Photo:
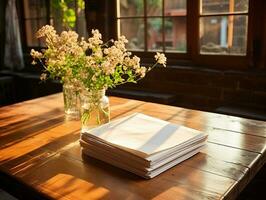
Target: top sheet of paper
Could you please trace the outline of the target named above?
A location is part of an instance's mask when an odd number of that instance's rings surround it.
[[[196,130],[174,124],[155,118],[139,113],[135,113],[135,114],[116,120],[104,125],[90,130],[90,133],[83,133],[90,137],[95,137],[99,139],[123,149],[127,150],[140,156],[146,157],[170,148],[175,147],[183,143],[196,138],[197,137],[201,137],[204,135],[202,133]]]

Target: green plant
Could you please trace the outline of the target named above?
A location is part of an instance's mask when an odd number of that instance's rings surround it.
[[[73,9],[71,5],[77,5],[77,8],[82,10],[86,7],[85,6],[84,0],[52,0],[51,3],[51,7],[56,10],[60,10],[60,15],[58,16],[62,22],[63,26],[66,28],[73,28],[75,27],[76,17],[76,13],[74,9]]]

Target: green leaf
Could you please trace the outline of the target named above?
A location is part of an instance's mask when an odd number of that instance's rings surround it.
[[[83,9],[85,9],[85,4],[84,0],[77,0],[77,2],[78,8]]]

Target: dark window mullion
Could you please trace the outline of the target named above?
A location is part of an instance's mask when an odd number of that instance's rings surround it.
[[[219,16],[234,15],[244,15],[249,13],[247,12],[223,12],[221,13],[204,13],[206,14],[202,13],[201,12],[200,16]]]
[[[78,8],[77,1],[75,0],[74,2],[75,6],[74,4],[75,8],[75,15],[76,19],[75,24],[75,30],[77,33],[79,29],[78,24]]]
[[[24,20],[36,20],[45,18],[47,17],[34,17],[30,18],[24,18]]]
[[[121,17],[117,17],[117,19],[135,19],[136,17],[136,19],[140,18],[144,18],[146,16],[130,16],[126,17],[128,16],[125,16]],[[148,16],[148,18],[160,18],[163,16],[159,15],[157,16]]]
[[[143,16],[136,16],[128,17],[124,16],[122,17],[117,17],[118,21],[120,19],[142,19],[145,17]]]
[[[212,17],[227,16],[237,16],[248,15],[248,13],[229,13],[231,14],[227,13],[223,14],[225,13],[221,14],[208,14],[198,15],[201,17]]]
[[[194,61],[198,55],[199,53],[199,7],[199,0],[198,0],[194,2],[192,1],[187,1],[187,6],[186,31],[186,36],[187,48],[186,50],[189,57]]]
[[[147,0],[144,0],[144,51],[147,51],[148,49],[148,44],[147,35],[148,35],[147,28],[148,30],[147,23]]]
[[[42,6],[41,0],[39,0],[39,6],[37,6],[37,12],[39,15],[40,11],[40,7]],[[37,22],[37,28],[40,28],[40,20],[39,22],[40,18],[39,16],[36,20]],[[38,45],[39,46],[41,46],[40,39],[37,39]]]
[[[165,17],[164,12],[165,2],[166,1],[162,0],[162,35],[163,47],[163,51],[164,53],[166,48],[165,45]]]
[[[50,0],[46,1],[45,0],[46,12],[46,23],[49,24],[50,24],[50,17],[51,19],[50,12],[51,12],[50,5]]]

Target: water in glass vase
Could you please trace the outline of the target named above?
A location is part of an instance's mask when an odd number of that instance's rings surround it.
[[[80,111],[79,96],[77,89],[71,84],[69,83],[64,83],[63,85],[63,89],[64,107],[65,115],[66,119],[79,119],[80,115]]]
[[[105,96],[105,91],[103,90],[99,90],[101,91],[92,91],[94,92],[83,91],[81,95],[80,94],[81,102],[81,114],[82,132],[88,132],[90,129],[109,122],[110,120],[110,114],[109,101],[108,97]]]

